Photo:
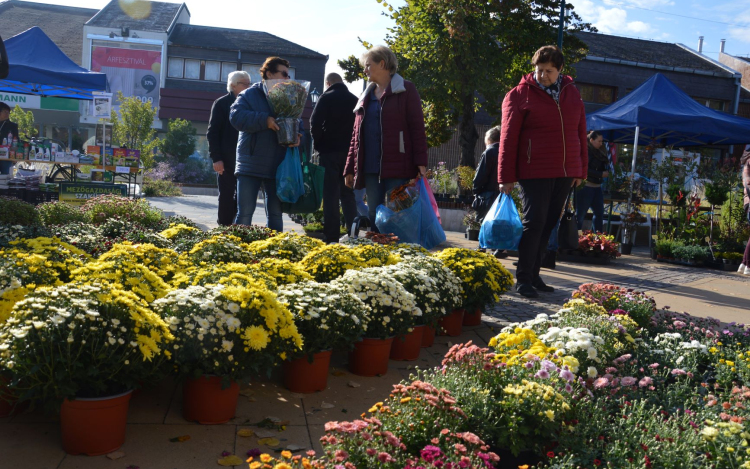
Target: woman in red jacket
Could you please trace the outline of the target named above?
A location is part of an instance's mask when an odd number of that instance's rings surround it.
[[[523,207],[523,234],[519,244],[519,252],[516,289],[521,295],[531,298],[538,296],[537,290],[552,292],[554,288],[547,286],[539,276],[541,260],[551,232],[558,220],[571,187],[580,183],[586,175],[588,162],[584,105],[571,77],[561,75],[565,57],[557,46],[544,46],[535,52],[532,61],[536,71],[523,77],[520,83],[505,96],[502,108],[502,122],[498,166],[499,190],[509,195],[516,181],[520,184]]]
[[[366,188],[368,211],[372,231],[378,231],[374,224],[377,206],[383,204],[387,193],[419,175],[425,175],[427,160],[427,145],[421,100],[414,84],[405,80],[396,73],[398,66],[395,54],[386,46],[376,46],[364,53],[360,59],[370,83],[361,96],[354,110],[356,115],[353,133],[344,173],[346,186],[356,189]]]

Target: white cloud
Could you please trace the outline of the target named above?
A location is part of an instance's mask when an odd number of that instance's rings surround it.
[[[729,38],[745,43],[750,43],[750,36],[748,32],[747,28],[735,27],[728,27],[728,34]]]
[[[607,5],[627,7],[630,6],[645,8],[652,8],[662,6],[671,6],[675,4],[675,2],[671,0],[603,0],[603,3]]]
[[[610,8],[596,5],[590,0],[572,0],[576,12],[581,16],[584,21],[589,22],[601,32],[608,34],[642,35],[653,32],[655,28],[643,21],[628,21],[628,13],[626,9],[618,7],[614,7]],[[613,0],[605,0],[604,3],[611,5],[620,3]],[[663,4],[668,4],[669,2],[665,0],[651,0]],[[640,0],[627,0],[631,3],[642,1]]]

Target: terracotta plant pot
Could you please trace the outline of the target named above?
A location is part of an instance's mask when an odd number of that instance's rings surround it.
[[[390,356],[390,360],[403,361],[413,361],[418,359],[421,350],[423,333],[425,328],[424,324],[419,326],[415,326],[411,332],[403,336],[399,336],[394,339],[391,349]]]
[[[464,314],[462,324],[464,326],[476,326],[481,325],[482,310],[480,307],[476,307],[472,313],[466,312]]]
[[[462,331],[462,323],[465,310],[463,309],[455,309],[452,313],[440,319],[438,325],[438,334],[444,336],[459,336]]]
[[[228,389],[221,389],[221,376],[204,376],[197,379],[187,379],[183,385],[183,417],[189,421],[196,421],[202,424],[224,424],[234,417],[240,389],[238,383],[233,381]]]
[[[117,395],[100,398],[83,398],[72,400],[64,399],[60,413],[60,419],[63,449],[66,453],[74,455],[83,454],[90,456],[102,455],[115,451],[123,445],[125,440],[128,409],[132,391]]]
[[[386,374],[388,369],[388,362],[391,348],[394,338],[391,337],[386,339],[381,339],[365,338],[355,344],[354,350],[349,353],[349,369],[353,374],[361,376],[373,376]]]
[[[314,354],[312,363],[309,362],[308,356],[288,361],[283,362],[284,380],[285,387],[292,392],[301,393],[312,393],[325,390],[327,386],[327,380],[332,350],[319,352]]]
[[[422,342],[422,347],[431,347],[434,343],[436,332],[435,328],[430,326],[425,326],[423,331]]]

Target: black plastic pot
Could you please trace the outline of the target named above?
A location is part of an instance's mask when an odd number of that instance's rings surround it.
[[[631,255],[633,245],[631,244],[621,243],[620,246],[620,253],[624,255]]]
[[[466,233],[466,237],[471,241],[478,241],[479,239],[479,231],[481,230],[472,229],[468,229],[467,227]]]

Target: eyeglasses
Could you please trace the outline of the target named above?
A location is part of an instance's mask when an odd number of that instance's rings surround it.
[[[248,87],[252,84],[249,82],[237,82],[238,86],[239,85],[249,86]]]
[[[289,76],[288,72],[284,71],[278,71],[275,73],[279,73],[285,78],[289,78]]]

